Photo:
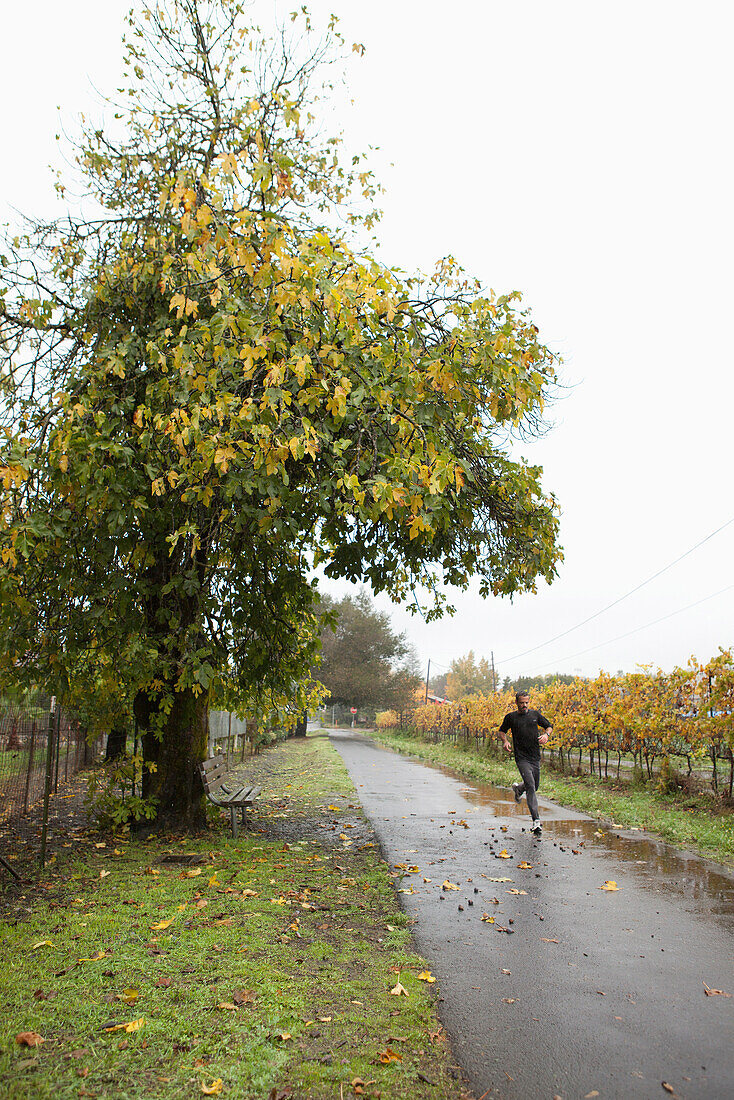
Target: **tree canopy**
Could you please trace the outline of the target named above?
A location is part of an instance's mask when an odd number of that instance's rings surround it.
[[[476,694],[489,694],[497,689],[496,676],[486,658],[482,658],[477,662],[474,652],[470,651],[466,656],[454,659],[451,664],[446,680],[446,686],[449,698],[457,702],[466,696]]]
[[[516,294],[484,293],[447,259],[426,279],[390,271],[360,247],[360,226],[375,224],[374,181],[359,157],[344,165],[338,138],[324,133],[323,75],[344,47],[334,23],[318,38],[304,13],[269,40],[252,27],[237,0],[171,0],[150,5],[131,21],[125,48],[127,79],[106,126],[84,125],[76,148],[77,178],[95,209],[46,224],[33,222],[2,247],[1,388],[0,660],[5,678],[33,678],[68,696],[85,684],[121,708],[134,699],[151,766],[145,788],[163,824],[201,822],[201,793],[194,765],[203,752],[207,701],[217,693],[236,699],[309,700],[311,665],[321,629],[312,570],[366,584],[399,600],[428,591],[427,617],[443,612],[445,583],[464,587],[477,576],[482,594],[513,594],[553,577],[559,556],[556,506],[540,485],[541,470],[509,456],[511,432],[534,429],[555,379],[555,361]]]

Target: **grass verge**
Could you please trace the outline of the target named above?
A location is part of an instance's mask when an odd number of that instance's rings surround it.
[[[222,817],[204,837],[141,841],[91,834],[61,853],[43,881],[9,898],[0,937],[5,965],[0,972],[0,1003],[4,1022],[0,1043],[0,1090],[8,1099],[94,1097],[116,1100],[228,1095],[239,1098],[403,1098],[438,1097],[456,1100],[465,1095],[436,1014],[436,995],[424,962],[413,952],[409,929],[344,767],[324,735],[278,745],[242,771],[264,787],[258,810],[251,815],[252,830],[233,841]],[[19,1045],[15,1038],[25,1032],[34,1046]]]
[[[711,796],[678,792],[662,792],[651,785],[646,787],[604,780],[594,776],[566,776],[551,770],[546,762],[542,771],[541,794],[553,800],[627,828],[639,828],[656,833],[676,846],[693,850],[706,857],[714,858],[734,870],[734,813]],[[507,787],[518,777],[512,758],[505,760],[458,745],[425,742],[403,733],[376,731],[373,736],[388,747],[432,762],[450,766],[465,776]]]

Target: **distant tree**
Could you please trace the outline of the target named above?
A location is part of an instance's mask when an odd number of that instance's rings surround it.
[[[449,697],[455,702],[468,695],[480,693],[488,694],[495,689],[491,665],[484,657],[477,663],[474,652],[470,651],[466,656],[453,660],[447,677],[447,689]]]
[[[331,702],[361,708],[375,709],[381,707],[402,711],[412,705],[412,695],[420,682],[414,655],[404,636],[393,631],[388,613],[376,610],[367,592],[362,591],[353,597],[348,596],[337,602],[325,596],[322,601],[332,624],[324,627],[321,637],[321,663],[312,674],[328,688]]]
[[[430,692],[435,695],[441,697],[448,697],[448,688],[447,684],[448,678],[448,673],[444,673],[432,678],[429,683]]]
[[[512,679],[508,676],[503,679],[502,690],[506,692],[510,691],[514,692],[527,691],[534,689],[540,689],[553,683],[559,682],[565,684],[573,683],[578,677],[571,674],[551,673],[534,677],[528,676],[523,676]]]

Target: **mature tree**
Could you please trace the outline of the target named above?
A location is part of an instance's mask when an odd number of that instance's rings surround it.
[[[495,676],[489,663],[485,658],[481,658],[478,663],[472,650],[466,656],[453,660],[447,677],[447,689],[450,699],[457,701],[468,695],[481,693],[487,694],[495,690],[496,684]]]
[[[439,697],[448,697],[448,673],[443,673],[431,678],[429,685],[431,693]]]
[[[554,360],[515,296],[484,295],[447,261],[426,281],[402,277],[356,249],[347,224],[374,221],[372,178],[359,161],[343,167],[337,141],[323,134],[320,73],[340,44],[332,27],[316,46],[309,25],[268,42],[249,26],[237,0],[169,0],[145,9],[126,45],[128,79],[111,128],[85,127],[77,151],[79,170],[96,212],[36,225],[5,246],[1,346],[5,433],[0,460],[3,491],[0,537],[0,651],[5,677],[29,675],[69,694],[77,672],[108,660],[145,733],[145,795],[155,801],[160,825],[195,826],[202,821],[202,799],[195,764],[204,754],[208,698],[222,686],[240,701],[263,692],[304,705],[319,629],[313,566],[403,599],[419,585],[436,597],[427,615],[441,614],[440,583],[465,586],[476,574],[482,594],[531,590],[538,576],[552,579],[558,557],[555,504],[540,488],[540,470],[509,458],[507,433],[534,427],[555,374]]]
[[[361,708],[397,707],[403,709],[419,681],[414,655],[403,634],[397,634],[392,628],[388,614],[377,610],[365,591],[360,591],[355,597],[347,596],[336,602],[324,596],[324,605],[329,614],[321,635],[321,662],[313,673],[327,688],[334,703]]]

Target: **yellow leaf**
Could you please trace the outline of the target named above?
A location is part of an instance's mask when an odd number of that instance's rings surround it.
[[[496,923],[494,917],[485,912],[481,917],[481,921],[492,924]]]
[[[379,1059],[382,1064],[388,1064],[392,1062],[398,1062],[402,1060],[402,1054],[396,1052],[390,1048],[387,1049],[379,1054]]]
[[[201,868],[195,868],[184,871],[181,876],[183,878],[192,878],[200,876],[202,872]]]
[[[202,1080],[201,1085],[201,1090],[202,1094],[210,1096],[222,1094],[223,1088],[223,1079],[216,1079],[211,1082],[211,1085],[207,1086]]]
[[[85,962],[98,961],[107,957],[107,952],[100,950],[94,956],[86,958],[80,958],[77,962]]]
[[[222,1002],[217,1005],[219,1009],[232,1011],[236,1011],[238,1006],[231,1002]]]
[[[242,894],[243,898],[251,898],[258,897],[258,892],[248,888],[244,890],[243,889]]]
[[[142,1028],[145,1024],[145,1018],[141,1018],[128,1022],[114,1025],[104,1028],[105,1032],[125,1031],[127,1033],[132,1033]]]
[[[285,1042],[292,1039],[292,1035],[287,1032],[281,1032],[276,1037]]]
[[[499,854],[499,858],[508,859],[512,858],[508,852],[504,848]]]
[[[615,880],[606,880],[602,886],[598,888],[606,891],[615,891],[620,890]]]
[[[500,882],[498,883],[507,882],[512,882],[512,879],[507,877],[492,877],[484,876],[488,881],[493,882]]]
[[[396,984],[389,992],[392,995],[399,996],[403,995],[407,997],[409,994],[403,985],[402,985],[399,980]]]
[[[433,983],[437,980],[431,973],[430,971],[425,970],[417,975],[417,980],[423,981],[429,983]]]
[[[219,881],[217,878],[217,874],[216,871],[208,881],[208,886],[216,886],[220,885]]]
[[[528,862],[524,860],[517,865],[519,869],[532,869],[533,865]]]
[[[55,945],[49,940],[43,940],[45,941],[40,941],[33,945],[32,948],[34,951],[40,948],[45,946],[54,947]]]
[[[174,918],[169,919],[161,921],[154,924],[150,926],[151,930],[164,930],[168,928],[173,922]]]
[[[124,990],[122,994],[117,994],[115,998],[132,1005],[139,997],[139,990],[132,988]]]
[[[109,876],[111,872],[107,870],[101,870],[99,875],[100,879],[102,879]]]
[[[445,880],[442,884],[442,888],[446,890],[459,890],[459,886],[450,882],[449,880]]]

